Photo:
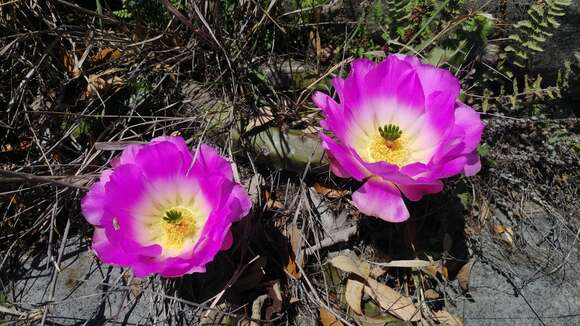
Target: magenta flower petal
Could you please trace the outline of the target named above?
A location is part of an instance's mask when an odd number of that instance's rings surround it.
[[[354,205],[363,213],[370,216],[374,216],[390,222],[403,222],[409,218],[409,213],[405,205],[402,197],[399,191],[393,183],[376,178],[371,178],[359,189],[352,195]]]
[[[176,277],[184,274],[205,271],[205,265],[211,261],[219,251],[232,245],[230,226],[248,214],[251,208],[251,201],[242,187],[233,181],[231,168],[228,162],[217,154],[217,150],[202,144],[195,160],[181,137],[158,137],[147,144],[129,146],[115,162],[113,169],[104,171],[99,181],[93,185],[83,200],[81,206],[86,219],[96,227],[93,239],[93,250],[102,261],[113,265],[132,268],[135,277],[144,277],[156,273],[166,277]]]
[[[134,164],[138,166],[147,179],[151,181],[160,179],[164,179],[178,176],[186,174],[192,163],[191,153],[185,149],[176,146],[173,142],[165,141],[158,141],[150,144],[144,147],[136,154]]]
[[[341,142],[348,142],[347,134],[355,132],[362,133],[363,131],[355,124],[347,125],[344,116],[342,108],[331,98],[327,95],[317,91],[313,96],[313,102],[324,112],[326,119],[320,122],[321,126],[332,131]],[[356,130],[348,130],[349,127]]]
[[[220,175],[230,180],[233,180],[233,176],[231,166],[228,161],[221,157],[217,151],[213,148],[207,145],[202,144],[199,149],[197,158],[192,168],[190,173],[196,175],[204,175],[202,174],[211,175]]]
[[[102,172],[101,176],[99,181],[93,185],[87,195],[82,199],[81,203],[81,207],[85,217],[90,224],[97,226],[101,225],[101,220],[103,216],[104,211],[105,189],[105,185],[109,180],[110,176],[113,171],[109,169]]]
[[[236,201],[239,205],[240,212],[238,216],[234,216],[234,221],[240,220],[248,214],[252,206],[252,202],[248,196],[246,191],[241,185],[235,184],[232,190],[232,195],[229,200]]]
[[[93,238],[92,248],[98,258],[111,264],[118,266],[128,266],[137,262],[137,256],[126,253],[122,248],[117,247],[109,241],[108,237],[107,237],[103,228],[96,227],[94,231]]]
[[[472,176],[478,173],[481,169],[481,163],[480,158],[476,150],[466,156],[467,158],[467,162],[465,166],[464,167],[463,174],[466,176]]]
[[[397,58],[411,64],[417,72],[419,77],[420,77],[425,96],[427,96],[435,92],[448,92],[450,97],[457,98],[460,92],[460,85],[458,80],[447,70],[438,68],[428,64],[422,64],[417,57],[411,56],[397,55]]]
[[[226,237],[221,248],[221,250],[227,250],[231,248],[233,244],[234,239],[232,234],[230,230],[226,235]]]
[[[114,168],[121,165],[128,164],[133,164],[135,160],[136,155],[143,147],[143,145],[137,144],[131,144],[126,147],[123,151],[119,157],[111,161],[111,166]]]
[[[424,195],[441,191],[443,187],[441,179],[461,173],[473,176],[481,167],[475,150],[480,142],[483,126],[478,113],[458,100],[460,89],[459,81],[448,71],[423,63],[416,57],[400,55],[391,55],[377,65],[366,59],[353,61],[350,74],[344,79],[335,78],[331,81],[338,95],[339,103],[322,93],[316,93],[313,98],[314,103],[321,108],[325,118],[321,123],[322,129],[335,135],[334,139],[323,133],[319,134],[330,162],[331,171],[339,177],[351,177],[359,181],[369,180],[353,196],[354,203],[363,213],[392,221],[404,219],[405,215],[393,207],[404,205],[401,194],[413,201],[419,200]],[[387,216],[371,204],[365,205],[363,200],[372,200],[377,204],[381,195],[385,206],[392,205]]]
[[[329,152],[330,161],[334,163],[331,165],[331,170],[336,174],[340,176],[351,176],[360,181],[369,176],[369,173],[359,160],[355,157],[347,147],[338,144],[330,138],[323,134],[319,134],[323,143],[323,147]]]
[[[459,136],[463,136],[462,140],[464,145],[460,154],[470,153],[477,149],[477,148],[480,143],[482,135],[484,129],[484,125],[481,120],[479,113],[475,111],[471,108],[458,101],[455,112],[455,120],[454,133],[449,137]]]

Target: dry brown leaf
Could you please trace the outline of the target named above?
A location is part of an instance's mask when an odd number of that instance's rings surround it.
[[[438,273],[446,279],[448,279],[448,270],[441,260],[437,260],[439,261],[433,261],[429,266],[422,268],[423,271],[430,275],[434,278],[437,278]]]
[[[424,293],[424,297],[428,300],[435,300],[440,298],[440,294],[434,290],[432,289],[427,289]]]
[[[265,206],[267,209],[284,209],[284,207],[283,203],[279,201],[274,199],[272,195],[269,191],[265,191],[263,192],[263,196],[264,198],[266,203]]]
[[[319,312],[320,320],[323,326],[343,326],[342,322],[338,321],[336,317],[336,316],[324,308],[320,307]]]
[[[356,316],[358,315],[353,315],[352,317],[356,320],[358,325],[363,326],[375,326],[396,325],[400,325],[394,323],[395,319],[397,321],[399,320],[391,316],[379,318],[366,316],[367,315]]]
[[[295,278],[298,279],[301,277],[301,274],[298,268],[294,259],[290,258],[287,265],[286,266],[286,271]]]
[[[302,238],[301,233],[296,224],[291,224],[291,230],[289,236],[292,250],[292,254],[290,258],[286,267],[287,272],[291,275],[298,279],[302,276],[296,264],[303,266],[304,261],[302,255],[299,255],[299,251],[301,247],[302,243]],[[297,261],[295,260],[299,257]]]
[[[475,262],[475,258],[471,258],[465,265],[463,265],[457,275],[458,282],[460,287],[463,291],[468,291],[469,289],[469,284],[471,271]]]
[[[494,231],[507,243],[512,246],[513,246],[513,231],[511,227],[500,224],[496,224],[495,226],[494,224]]]
[[[363,315],[362,309],[361,302],[365,284],[357,280],[353,279],[348,279],[346,284],[345,297],[347,303],[354,312],[360,315]]]
[[[382,267],[375,265],[371,265],[369,275],[369,277],[376,279],[386,273],[386,272]]]
[[[266,208],[271,209],[284,209],[284,206],[282,202],[275,200],[268,200],[266,203]]]
[[[113,48],[108,47],[100,49],[92,58],[91,58],[93,62],[112,61],[116,60],[120,58],[122,54],[121,50],[117,48]]]
[[[321,49],[321,42],[319,33],[317,29],[313,30],[309,33],[309,38],[312,45],[313,46],[316,57],[320,59]]]
[[[122,78],[116,76],[112,76],[107,78],[100,77],[100,75],[90,75],[88,84],[84,94],[86,97],[90,97],[95,96],[97,93],[101,94],[106,92],[114,88],[118,88],[124,86],[125,82]]]
[[[341,256],[337,256],[331,259],[330,263],[335,267],[343,271],[344,272],[353,273],[365,279],[370,275],[370,265],[366,262],[362,262],[358,257],[354,256],[347,256],[343,255]]]
[[[15,152],[19,152],[28,150],[31,146],[31,142],[27,141],[21,141],[19,145],[15,147],[10,144],[1,145],[0,148],[0,152],[2,153]]]
[[[322,129],[322,128],[316,125],[309,125],[304,129],[302,129],[302,132],[306,134],[314,135],[318,135]]]
[[[464,324],[463,323],[460,317],[451,314],[447,311],[445,310],[440,310],[438,311],[434,311],[433,314],[433,319],[443,325],[448,326],[461,326]]]
[[[383,284],[382,284],[371,278],[367,278],[368,286],[365,286],[365,292],[375,300],[381,307],[391,314],[405,321],[417,321],[421,319],[421,315],[420,312],[409,297],[405,296],[389,287]]]
[[[480,196],[480,201],[479,205],[480,207],[479,212],[480,210],[479,217],[479,221],[481,225],[485,224],[485,223],[488,219],[491,213],[490,210],[489,202],[486,197],[482,196]]]
[[[292,251],[293,252],[295,256],[297,256],[301,248],[302,244],[302,237],[301,232],[297,225],[293,222],[291,225],[290,235],[289,233],[291,247]]]
[[[390,267],[411,268],[424,268],[434,264],[431,262],[423,260],[414,259],[412,260],[393,260],[389,262],[383,263],[376,263],[377,266],[386,267]]]
[[[343,197],[346,195],[347,191],[345,190],[341,190],[329,188],[317,182],[315,183],[314,184],[314,188],[316,192],[328,198],[334,199]]]
[[[506,231],[506,227],[504,225],[500,224],[496,224],[495,226],[494,224],[494,231],[498,234],[500,234]]]
[[[78,62],[75,56],[72,54],[68,52],[63,52],[63,63],[67,72],[69,78],[74,79],[78,78],[81,74],[81,72],[78,66]]]

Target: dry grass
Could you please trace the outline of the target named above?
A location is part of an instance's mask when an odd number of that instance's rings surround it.
[[[176,10],[170,2],[161,0],[164,18],[157,21],[126,20],[114,15],[105,3],[100,14],[92,1],[82,1],[82,6],[63,0],[42,1],[26,0],[0,3],[0,108],[0,167],[0,319],[44,325],[121,323],[130,325],[269,324],[315,325],[322,307],[347,326],[357,324],[342,297],[345,277],[327,263],[327,257],[347,248],[372,263],[399,259],[430,259],[443,263],[449,275],[432,275],[412,268],[392,268],[379,280],[412,297],[424,312],[428,324],[432,312],[466,297],[453,279],[470,257],[478,256],[513,281],[516,290],[535,277],[558,274],[570,265],[570,255],[578,240],[577,174],[578,170],[578,118],[563,119],[529,118],[506,119],[501,111],[483,116],[488,125],[485,142],[491,147],[481,174],[477,178],[449,180],[446,192],[411,206],[414,219],[401,225],[390,225],[360,216],[352,207],[347,193],[358,185],[331,177],[326,169],[310,170],[317,162],[309,162],[298,171],[277,170],[262,162],[255,148],[240,145],[236,129],[245,125],[310,132],[319,117],[307,99],[315,87],[325,88],[325,76],[339,72],[351,58],[348,48],[361,22],[345,13],[331,23],[311,18],[321,12],[307,8],[293,10],[276,1],[225,1],[232,6],[229,12],[212,1],[191,1],[186,10]],[[157,277],[137,281],[126,271],[96,262],[89,251],[91,231],[80,214],[79,203],[88,186],[128,142],[146,141],[157,135],[181,133],[192,147],[204,141],[217,145],[235,164],[237,178],[246,185],[255,202],[251,216],[235,226],[237,245],[218,256],[206,274],[168,280]],[[333,49],[320,47],[319,27],[335,25],[341,49],[328,59],[324,53]],[[493,232],[495,224],[510,225],[516,234],[510,244]],[[227,122],[216,125],[212,113],[218,102],[226,108]],[[532,202],[548,213],[538,228]],[[524,278],[516,261],[522,261],[538,273]],[[337,192],[329,196],[316,191],[315,182]],[[435,289],[442,297],[425,300],[424,290]],[[264,125],[262,119],[266,108],[269,114]],[[493,247],[494,254],[481,253]]]

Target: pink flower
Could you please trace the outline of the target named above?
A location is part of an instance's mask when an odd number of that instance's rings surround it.
[[[367,59],[354,60],[350,74],[346,79],[334,78],[332,82],[341,103],[318,91],[313,97],[314,103],[322,109],[326,119],[321,122],[321,126],[334,134],[335,138],[320,134],[329,159],[332,172],[339,177],[351,177],[365,184],[353,194],[353,203],[362,213],[392,222],[402,222],[410,217],[401,194],[413,201],[421,199],[424,194],[440,192],[443,187],[441,179],[462,173],[468,176],[476,174],[480,169],[480,161],[476,151],[484,127],[478,113],[458,100],[460,83],[449,71],[422,63],[414,56],[390,55],[378,65]]]
[[[154,273],[167,277],[175,277],[194,272],[205,272],[205,267],[219,251],[231,247],[233,239],[230,230],[231,224],[247,215],[251,207],[251,202],[245,190],[233,180],[231,166],[214,149],[202,144],[195,158],[181,137],[159,137],[144,145],[131,145],[124,150],[119,159],[112,163],[112,169],[104,170],[99,182],[95,183],[82,201],[81,205],[83,214],[88,222],[95,226],[92,249],[102,261],[113,265],[133,268],[135,277],[144,277]]]

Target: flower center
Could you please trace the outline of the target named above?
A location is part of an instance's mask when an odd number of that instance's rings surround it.
[[[409,158],[408,141],[407,139],[398,126],[391,125],[387,125],[383,127],[379,127],[379,132],[371,138],[367,150],[366,160],[372,163],[376,162],[383,161],[396,165],[400,167],[408,163]]]
[[[179,251],[183,249],[186,240],[191,239],[196,235],[198,228],[195,221],[195,217],[190,209],[181,206],[177,206],[166,210],[162,218],[163,220],[163,227],[164,233],[161,243],[162,247],[173,249]]]

